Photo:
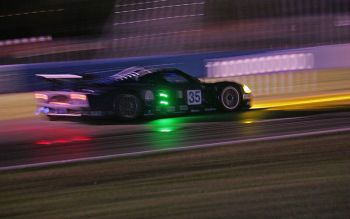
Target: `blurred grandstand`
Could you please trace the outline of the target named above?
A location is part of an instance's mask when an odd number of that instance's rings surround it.
[[[345,43],[350,42],[350,1],[346,0],[194,0],[64,0],[38,0],[34,2],[23,0],[9,0],[0,2],[0,24],[1,28],[0,43],[0,64],[28,63],[75,60],[98,58],[127,57],[217,51],[242,51],[295,48],[318,45]]]

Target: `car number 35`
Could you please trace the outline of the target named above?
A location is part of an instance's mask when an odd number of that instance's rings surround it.
[[[187,104],[190,105],[198,105],[202,103],[202,99],[201,90],[187,90]]]

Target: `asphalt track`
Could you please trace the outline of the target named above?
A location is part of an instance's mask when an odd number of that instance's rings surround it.
[[[153,118],[134,123],[123,123],[116,121],[103,120],[83,121],[50,121],[40,118],[35,119],[6,121],[0,122],[0,170],[7,170],[67,163],[106,159],[127,156],[139,156],[144,154],[183,150],[206,147],[212,147],[227,144],[244,143],[310,136],[317,136],[329,133],[337,133],[350,132],[350,103],[333,102],[331,105],[323,104],[284,108],[262,109],[256,109],[244,112],[195,115],[171,118]]]

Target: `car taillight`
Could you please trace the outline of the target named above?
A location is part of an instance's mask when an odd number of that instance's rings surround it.
[[[74,100],[79,100],[86,101],[87,99],[86,95],[84,94],[70,94],[70,98]]]
[[[48,96],[46,94],[36,93],[34,95],[36,99],[37,99],[46,100],[44,101],[48,100]]]

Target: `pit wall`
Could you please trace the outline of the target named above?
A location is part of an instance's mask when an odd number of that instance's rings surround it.
[[[210,59],[206,60],[206,77],[201,79],[207,82],[230,81],[235,81],[246,84],[253,90],[255,97],[278,96],[278,95],[289,96],[297,96],[324,93],[350,91],[350,44],[337,45],[314,47],[300,49],[268,52],[236,57],[227,57],[216,59]]]
[[[29,64],[0,66],[0,93],[8,93],[27,92],[46,89],[48,84],[35,77],[35,74],[57,74],[62,73],[79,74],[90,73],[105,74],[114,73],[124,68],[132,66],[175,67],[187,72],[208,82],[223,81],[232,80],[247,84],[251,87],[256,97],[280,95],[303,95],[312,93],[327,92],[335,92],[345,90],[350,90],[350,44],[341,44],[337,45],[333,45],[313,47],[289,50],[269,51],[252,51],[248,53],[230,52],[221,52],[164,56],[126,58],[120,59],[90,60],[82,61]]]
[[[299,96],[315,94],[350,91],[350,68],[342,68],[342,69],[297,71],[293,72],[278,72],[267,74],[244,75],[238,76],[214,78],[202,78],[202,81],[208,82],[231,81],[239,82],[247,85],[252,89],[255,97],[287,96]]]

